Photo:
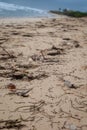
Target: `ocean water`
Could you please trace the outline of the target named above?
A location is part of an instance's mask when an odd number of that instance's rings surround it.
[[[50,14],[47,12],[50,10],[58,10],[59,8],[64,9],[64,8],[76,10],[83,11],[87,11],[87,0],[0,0],[0,17],[42,17],[47,16],[45,17],[50,17]]]

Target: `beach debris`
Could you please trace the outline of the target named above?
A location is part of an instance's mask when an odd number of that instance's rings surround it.
[[[20,130],[22,128],[26,126],[22,123],[22,121],[18,119],[15,120],[0,120],[0,128],[1,130],[6,129],[16,129]]]
[[[76,130],[77,128],[75,125],[71,124],[70,126],[70,130]]]
[[[41,100],[37,102],[32,102],[30,105],[24,106],[25,105],[17,107],[14,111],[14,112],[18,111],[22,110],[20,111],[25,111],[29,113],[30,112],[33,114],[37,114],[39,111],[40,113],[44,105],[46,105],[45,101],[43,100]],[[25,108],[26,108],[26,109],[25,110]]]
[[[39,73],[30,73],[20,72],[16,72],[9,75],[12,79],[20,80],[23,79],[26,79],[30,81],[37,79],[38,80],[43,78],[47,78],[49,76],[44,72],[37,74]]]
[[[0,47],[9,57],[10,58],[16,58],[16,56],[15,56],[6,50],[5,47],[0,46]]]
[[[60,109],[60,113],[59,118],[62,118],[67,117],[80,121],[81,120],[79,116],[78,115],[74,115],[71,110],[67,111],[66,111],[61,108]],[[59,104],[61,102],[58,102],[58,106]],[[65,93],[65,95],[66,95],[66,94]]]
[[[46,105],[45,101],[43,100],[41,100],[36,103],[31,105],[30,108],[30,112],[34,112],[33,113],[41,111],[41,108],[45,105]]]
[[[33,75],[33,74],[28,75],[28,80],[32,80],[37,79],[38,80],[43,78],[47,78],[49,76],[44,72],[42,73],[37,74]]]
[[[41,52],[41,55],[39,56],[38,55],[34,55],[32,56],[33,61],[37,62],[38,60],[39,62],[45,63],[45,62],[59,62],[59,59],[56,59],[56,58],[52,58],[52,56],[51,57],[48,57],[48,55],[44,54],[44,52]],[[50,55],[49,55],[50,56]]]
[[[74,101],[70,100],[72,108],[81,112],[81,111],[85,113],[87,113],[87,103],[83,103],[83,101],[81,102],[76,99]],[[85,98],[87,95],[85,95],[81,96],[81,97]]]
[[[0,65],[0,70],[4,70],[6,68],[4,66]]]
[[[16,31],[12,32],[12,35],[19,35],[21,33],[19,32],[14,32]]]
[[[80,43],[79,45],[78,41],[74,41],[73,44],[75,48],[76,48],[80,47]]]
[[[17,91],[16,90],[16,85],[12,83],[10,83],[5,87],[8,89],[13,92]]]
[[[77,130],[77,129],[76,125],[72,124],[66,124],[65,127],[66,128],[70,130]]]
[[[63,40],[67,40],[68,41],[72,39],[68,38],[63,38]]]
[[[44,57],[43,54],[41,52],[42,55],[39,55],[35,54],[31,56],[31,59],[34,61],[43,61]]]
[[[13,91],[8,94],[10,95],[15,95],[24,97],[28,97],[29,96],[28,93],[34,88],[29,88],[31,89],[16,89],[16,91]]]
[[[75,88],[77,88],[74,84],[67,80],[64,80],[64,85],[68,87],[69,88],[77,89]]]
[[[33,37],[33,34],[31,33],[27,33],[22,35],[24,37]]]
[[[81,47],[78,41],[74,40],[70,40],[69,42],[69,40],[66,42],[67,41],[63,42],[62,46],[68,47],[65,49],[77,48]]]
[[[39,28],[43,28],[47,26],[44,24],[37,24],[36,26]]]
[[[0,73],[0,77],[11,78],[11,80],[26,80],[31,81],[36,79],[39,80],[45,78],[49,77],[48,76],[48,74],[47,73],[43,71],[39,72],[32,72],[30,73],[26,71],[23,71],[19,69],[13,69],[10,71],[9,69],[8,71],[6,70]]]
[[[19,68],[32,69],[39,67],[39,65],[31,63],[34,61],[30,58],[29,57],[29,62],[32,62],[28,64],[18,64],[17,67]]]
[[[7,41],[8,41],[9,38],[7,37],[0,37],[0,45]]]
[[[21,72],[18,71],[18,72],[13,73],[9,76],[13,79],[20,80],[24,78],[24,76],[27,76],[25,73]]]
[[[47,55],[54,56],[61,54],[61,51],[55,50],[51,50],[49,51],[48,51]]]
[[[64,49],[59,47],[57,47],[53,45],[51,48],[52,49],[57,50],[64,51]]]
[[[11,83],[10,83],[6,86],[7,90],[8,88],[11,93],[8,94],[15,94],[19,96],[28,97],[27,93],[28,93],[34,88],[26,89],[17,89],[15,84]]]
[[[27,97],[30,95],[26,95],[34,88],[31,88],[27,90],[17,91],[14,93],[17,94],[18,96]]]
[[[33,60],[30,56],[28,60],[30,64],[34,61]]]
[[[42,50],[43,54],[44,56],[44,54],[47,55],[54,56],[58,55],[63,54],[64,50],[64,49],[57,47],[53,45],[51,48],[44,50]]]
[[[47,58],[45,56],[43,50],[40,51],[40,52],[44,60]]]
[[[47,49],[41,50],[39,50],[40,54],[35,54],[31,56],[31,59],[36,62],[38,61],[43,62],[59,62],[59,58],[58,60],[56,56],[58,55],[60,55],[64,54],[64,49],[60,48],[61,47],[52,46],[52,47]],[[52,57],[54,57],[55,55],[55,58]]]

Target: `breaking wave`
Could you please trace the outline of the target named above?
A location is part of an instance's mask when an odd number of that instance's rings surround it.
[[[0,10],[5,10],[14,11],[18,10],[31,11],[29,10],[41,13],[45,12],[44,11],[39,9],[29,7],[16,5],[15,4],[11,4],[3,2],[0,2]]]

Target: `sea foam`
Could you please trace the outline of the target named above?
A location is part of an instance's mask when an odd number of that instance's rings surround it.
[[[6,3],[4,2],[0,2],[0,10],[14,11],[20,10],[29,11],[34,11],[40,13],[46,13],[46,11],[39,9],[29,7],[25,6],[21,6],[13,4]]]

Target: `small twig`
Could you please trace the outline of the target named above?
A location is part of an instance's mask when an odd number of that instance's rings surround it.
[[[74,105],[72,101],[73,100],[70,100],[71,102],[71,106],[75,109],[79,111],[85,112],[86,114],[87,110],[78,109],[80,108],[75,106]]]
[[[69,115],[61,118],[63,118],[70,117],[74,119],[80,120],[80,118],[73,116],[71,112],[65,112],[65,111],[61,109],[61,112],[67,114],[65,115]]]
[[[86,108],[87,104],[85,104],[83,100],[82,102],[78,101],[75,97],[75,100],[78,105],[82,105],[83,106],[79,108],[84,108],[84,105]]]
[[[17,95],[25,97],[28,96],[26,94],[30,92],[33,88],[30,89],[23,92],[16,92]]]
[[[16,57],[12,55],[3,47],[1,45],[0,48],[2,48],[4,52],[6,52],[7,53],[9,57],[14,58]]]
[[[46,59],[43,53],[43,51],[40,51],[41,54],[44,60]]]
[[[15,109],[14,112],[15,112],[22,108],[27,108],[24,110],[29,110],[31,112],[40,111],[41,107],[46,103],[43,101],[39,101],[38,104],[34,104],[29,106],[30,105],[26,106],[21,106]]]
[[[64,129],[67,122],[68,121],[64,121],[64,123],[62,127],[62,129]]]
[[[23,119],[23,118],[20,114],[20,120],[24,122],[33,121],[35,120],[35,116],[31,117],[30,116],[25,119]]]
[[[60,99],[56,104],[57,107],[62,101],[62,99]]]
[[[78,128],[84,129],[82,128],[85,127],[87,128],[87,125],[83,125]]]

